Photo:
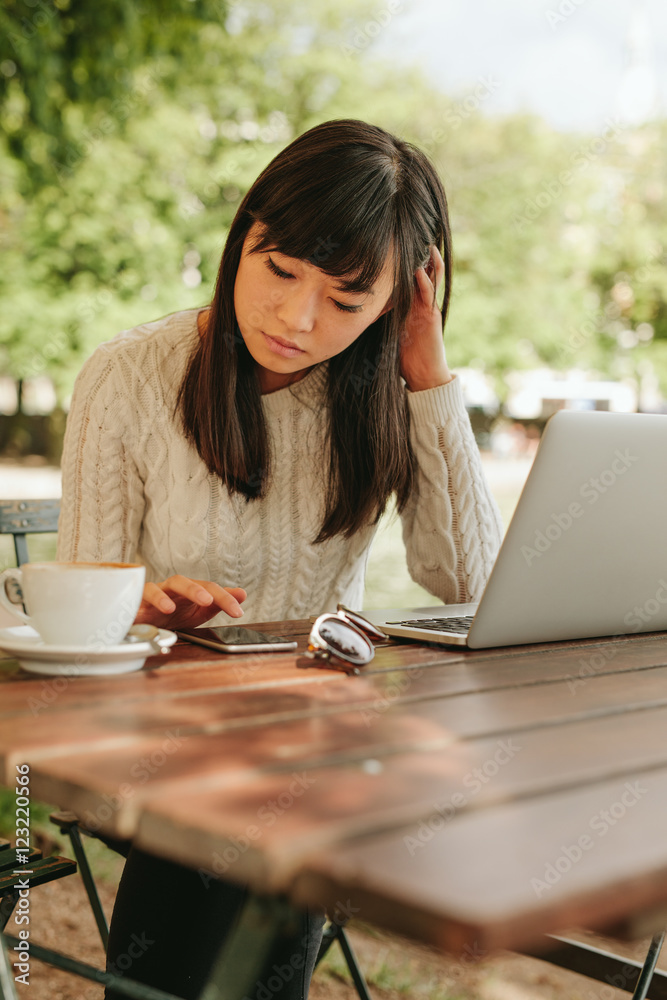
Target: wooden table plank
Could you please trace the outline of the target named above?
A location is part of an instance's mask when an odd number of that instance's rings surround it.
[[[35,795],[51,802],[69,801],[69,807],[80,814],[87,824],[101,816],[106,832],[118,837],[132,837],[143,804],[155,795],[190,794],[197,787],[206,796],[212,788],[220,790],[239,783],[251,788],[253,779],[265,771],[288,772],[309,767],[314,754],[327,761],[364,758],[417,749],[447,749],[455,743],[455,736],[433,723],[427,722],[413,715],[395,713],[376,726],[366,727],[355,712],[327,717],[280,723],[270,727],[249,728],[214,735],[188,736],[176,729],[162,733],[162,739],[137,739],[131,746],[116,747],[112,755],[106,751],[68,756],[46,756],[42,759],[25,758],[31,766],[31,787]],[[459,749],[447,755],[446,766],[449,770],[468,754]]]
[[[26,709],[35,716],[81,707],[89,710],[96,704],[103,705],[202,696],[304,683],[325,683],[340,676],[336,671],[296,668],[294,654],[250,654],[227,658],[190,643],[178,643],[168,657],[150,657],[144,670],[115,677],[92,677],[52,678],[26,674],[12,658],[0,662],[0,717],[25,714]],[[632,638],[623,637],[610,641],[593,640],[487,651],[451,650],[405,643],[379,646],[369,674],[378,677],[377,683],[392,691],[399,682],[417,697],[433,683],[432,693],[464,693],[487,689],[546,683],[558,680],[569,681],[576,691],[592,676],[637,671],[667,664],[667,639],[661,632]],[[306,635],[285,630],[285,634],[296,635],[303,649]],[[278,623],[264,626],[282,634]],[[305,629],[309,623],[292,623]]]
[[[357,679],[315,669],[299,671],[291,654],[222,660],[191,644],[178,647],[170,660],[154,658],[150,669],[117,678],[72,678],[49,706],[32,714],[27,699],[55,680],[22,675],[10,661],[0,665],[0,745],[9,766],[28,754],[33,795],[90,813],[106,831],[122,836],[134,833],[145,848],[210,871],[228,864],[227,876],[248,880],[261,889],[291,889],[301,900],[355,890],[367,917],[410,924],[412,932],[447,948],[475,935],[489,946],[510,946],[572,921],[576,912],[601,925],[610,891],[615,915],[667,902],[667,840],[660,812],[667,780],[667,637],[656,635],[470,652],[404,644],[380,646],[370,671]],[[561,839],[595,816],[593,804],[618,801],[638,775],[650,785],[613,829],[598,837],[562,880],[534,900],[510,886],[509,871],[523,878],[540,857],[544,869]],[[426,840],[405,863],[406,841],[422,824]],[[302,648],[310,623],[287,623],[281,633],[297,635]],[[497,866],[487,881],[469,868]],[[647,867],[631,857],[630,844],[639,845]],[[386,863],[397,869],[382,881]],[[444,823],[436,835],[428,823]],[[435,846],[431,860],[417,861]]]
[[[459,692],[450,685],[449,667],[435,666],[419,671],[393,671],[348,678],[337,672],[326,672],[322,683],[313,682],[313,674],[299,671],[290,685],[259,685],[250,689],[200,693],[195,690],[190,697],[161,698],[157,687],[155,698],[128,703],[117,699],[58,713],[48,712],[25,722],[17,735],[14,714],[0,719],[0,773],[7,779],[15,764],[38,759],[41,755],[70,754],[79,746],[109,750],[132,745],[135,739],[154,735],[158,747],[165,730],[176,727],[187,734],[213,733],[248,725],[272,725],[282,720],[315,717],[348,710],[356,705],[361,718],[368,727],[393,707],[405,708],[464,737],[513,732],[540,723],[554,725],[595,714],[630,711],[643,706],[667,704],[667,667],[644,665],[642,669],[594,673],[583,679],[555,679],[518,683],[523,674],[515,668],[505,682],[511,686],[486,686],[485,690]],[[548,698],[542,689],[548,685]]]
[[[493,807],[503,802],[555,794],[582,785],[591,788],[610,780],[631,780],[636,773],[667,768],[667,745],[664,739],[667,709],[636,715],[626,741],[614,740],[616,719],[602,718],[568,727],[567,731],[538,729],[523,733],[519,739],[477,740],[429,751],[382,755],[371,747],[348,748],[349,764],[323,767],[299,758],[312,781],[312,790],[293,805],[288,821],[274,824],[262,839],[261,850],[269,859],[248,854],[240,878],[263,878],[270,868],[272,877],[289,881],[293,865],[317,842],[336,842],[385,830],[395,822],[446,823],[466,812]],[[169,836],[173,836],[173,859],[187,863],[176,842],[187,828],[187,853],[206,866],[216,830],[221,844],[252,826],[267,801],[278,799],[291,779],[297,758],[286,758],[263,766],[258,759],[255,773],[221,789],[215,779],[198,788],[187,782],[171,783],[162,772],[133,796],[134,819],[139,814],[138,840],[147,848],[169,853]],[[53,781],[57,762],[45,766]],[[99,774],[85,778],[99,783]],[[89,801],[101,802],[93,791]],[[268,774],[269,770],[281,770],[282,774]],[[85,782],[77,775],[78,788]]]
[[[636,672],[594,675],[575,688],[569,680],[549,683],[547,692],[532,685],[437,697],[442,668],[433,668],[418,677],[413,689],[399,683],[406,676],[396,677],[400,695],[393,704],[378,689],[378,675],[332,679],[325,686],[297,685],[286,691],[231,692],[217,700],[208,696],[199,699],[156,701],[148,705],[110,706],[84,713],[62,713],[27,724],[17,736],[13,719],[0,720],[0,758],[7,781],[16,764],[71,754],[81,745],[89,749],[84,763],[90,773],[105,773],[105,759],[100,753],[114,748],[116,761],[122,748],[127,748],[122,760],[159,750],[167,731],[175,729],[186,738],[195,762],[198,751],[204,761],[207,752],[198,750],[198,734],[210,735],[244,727],[274,727],[288,720],[326,718],[357,705],[357,725],[371,729],[387,715],[402,727],[409,726],[411,716],[463,738],[513,734],[542,725],[559,725],[599,715],[624,715],[641,708],[667,706],[667,667],[657,667]],[[301,749],[311,757],[314,737]],[[136,741],[141,740],[141,750],[133,748]]]
[[[533,945],[547,931],[575,925],[601,930],[636,912],[664,907],[667,896],[667,770],[656,773],[638,773],[630,780],[620,779],[577,790],[470,813],[439,829],[420,847],[413,846],[419,828],[407,827],[351,845],[309,856],[291,892],[301,905],[316,900],[327,905],[346,898],[359,917],[454,952],[475,941],[482,950]]]

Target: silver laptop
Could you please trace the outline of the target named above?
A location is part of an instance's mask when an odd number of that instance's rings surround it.
[[[533,464],[480,603],[363,613],[391,636],[478,648],[667,630],[667,415],[558,411],[547,424]]]

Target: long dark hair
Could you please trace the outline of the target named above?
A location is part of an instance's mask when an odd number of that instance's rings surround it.
[[[191,359],[177,399],[186,434],[211,472],[217,474],[229,489],[253,499],[266,494],[270,470],[270,448],[255,364],[238,329],[234,308],[234,285],[245,239],[254,222],[264,226],[253,253],[270,249],[313,263],[331,276],[354,278],[354,290],[367,291],[391,259],[394,267],[393,307],[368,327],[351,345],[328,361],[327,393],[329,470],[323,522],[316,542],[341,534],[348,538],[365,524],[377,522],[394,492],[400,512],[407,502],[415,479],[415,461],[409,439],[409,415],[399,373],[401,335],[413,300],[416,270],[427,262],[430,244],[437,245],[445,261],[445,289],[442,310],[443,325],[447,314],[451,283],[451,240],[445,191],[432,165],[421,151],[378,127],[357,120],[335,120],[318,125],[297,138],[270,162],[244,197],[231,226],[222,258],[206,332]]]

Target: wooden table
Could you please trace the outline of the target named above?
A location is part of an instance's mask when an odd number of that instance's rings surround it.
[[[0,778],[13,788],[16,764],[29,763],[32,796],[75,811],[87,824],[115,837],[132,838],[141,848],[202,870],[249,883],[258,893],[283,894],[298,905],[320,903],[455,953],[544,947],[544,933],[575,925],[646,933],[667,923],[667,635],[658,634],[470,652],[416,644],[386,643],[363,675],[351,678],[333,670],[296,668],[296,654],[225,656],[182,642],[166,657],[151,658],[141,672],[115,677],[44,678],[24,673],[12,659],[0,660]],[[310,623],[303,621],[260,625],[269,631],[297,637],[303,650]]]

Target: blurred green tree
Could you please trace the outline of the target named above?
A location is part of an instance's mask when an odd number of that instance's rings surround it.
[[[15,378],[24,379],[48,370],[62,396],[67,395],[82,358],[120,329],[172,310],[205,303],[210,295],[225,234],[240,198],[264,164],[292,137],[322,119],[353,113],[373,115],[373,100],[386,92],[391,73],[360,58],[381,26],[372,0],[327,0],[315,6],[305,2],[206,3],[194,18],[189,0],[153,0],[136,9],[130,4],[59,0],[46,11],[15,0],[4,13],[6,34],[0,68],[6,82],[0,94],[0,113],[5,139],[0,141],[0,215],[5,267],[0,275],[0,362]],[[109,49],[101,71],[97,62],[97,48]],[[45,67],[38,86],[32,79],[39,64]]]
[[[226,232],[241,197],[262,167],[290,138],[326,118],[350,116],[373,120],[423,147],[437,163],[448,191],[454,232],[455,282],[447,339],[451,364],[480,366],[494,378],[501,398],[507,390],[505,375],[516,367],[591,368],[607,376],[641,379],[651,374],[667,389],[667,214],[664,196],[667,150],[664,122],[633,130],[614,122],[599,136],[565,136],[531,116],[488,117],[484,102],[499,84],[490,79],[473,81],[468,91],[446,97],[430,89],[418,70],[400,70],[373,55],[373,42],[403,6],[396,0],[326,0],[315,5],[304,0],[143,0],[7,0],[0,12],[0,238],[4,265],[0,272],[0,369],[21,380],[47,371],[64,399],[85,356],[124,327],[209,301]]]

